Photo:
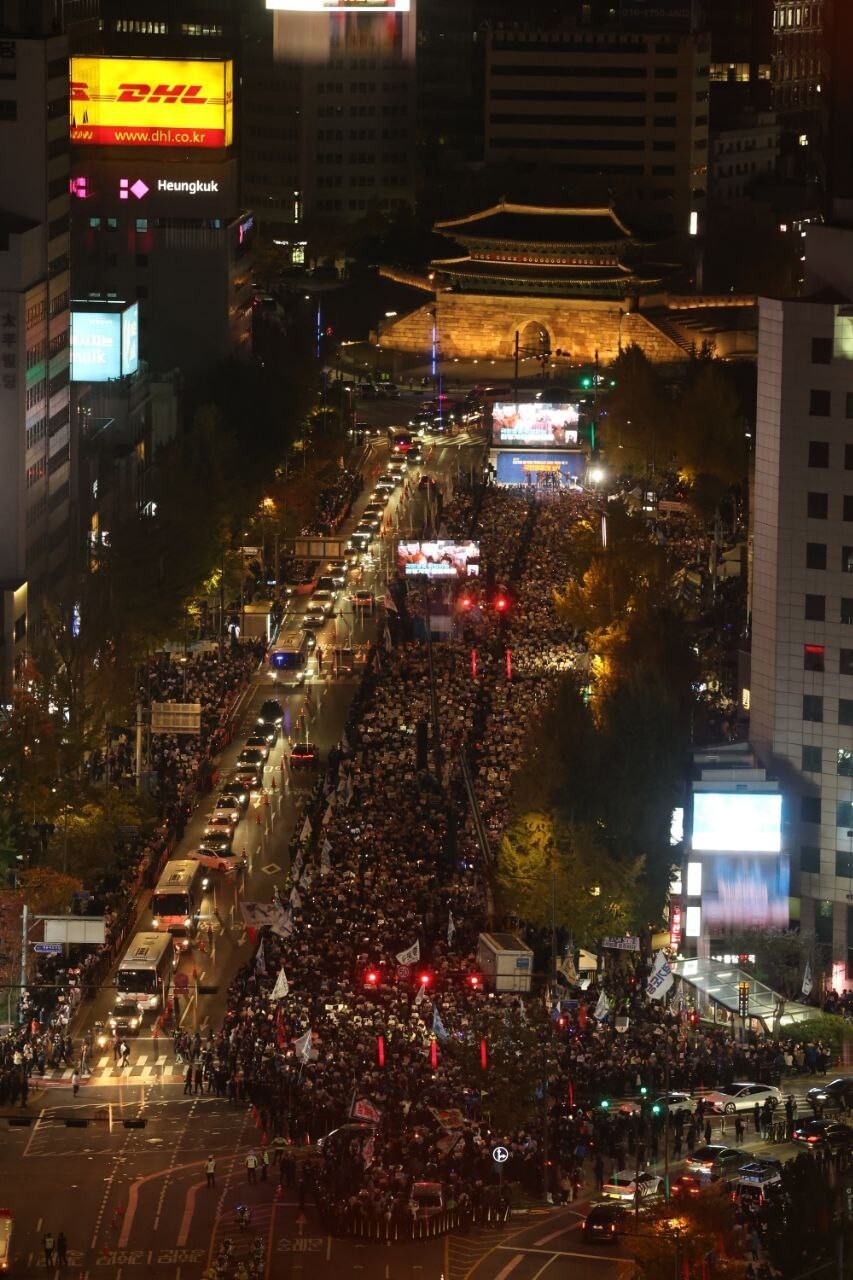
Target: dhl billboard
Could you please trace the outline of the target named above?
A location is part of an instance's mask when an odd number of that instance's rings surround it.
[[[70,73],[70,134],[73,144],[91,145],[220,148],[231,144],[233,134],[233,74],[231,61],[154,59],[102,57],[72,57]]]

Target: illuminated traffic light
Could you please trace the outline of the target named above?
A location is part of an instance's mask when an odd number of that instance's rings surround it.
[[[430,986],[432,982],[432,974],[428,971],[423,971],[418,975],[417,982],[418,980],[418,985],[425,988]]]
[[[609,1110],[610,1104],[610,1100],[606,1098],[601,1100],[601,1109],[606,1111]]]
[[[467,978],[467,982],[470,987],[475,990],[480,988],[482,984],[482,980],[480,974],[476,973],[470,973]]]
[[[657,1102],[653,1104],[651,1109],[654,1116],[659,1116],[662,1112],[663,1109],[661,1103]]]
[[[506,612],[509,606],[509,601],[506,595],[502,592],[498,592],[496,596],[495,595],[494,606],[495,610],[500,613]]]
[[[462,609],[467,611],[472,607],[473,601],[469,595],[463,594],[459,600],[459,604]]]
[[[640,1086],[640,1092],[641,1096],[645,1098],[648,1092],[648,1088],[645,1086]]]
[[[364,976],[364,985],[373,988],[377,987],[379,983],[379,973],[375,970],[372,969],[367,971]]]

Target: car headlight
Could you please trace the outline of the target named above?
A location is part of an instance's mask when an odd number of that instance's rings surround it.
[[[192,918],[193,917],[187,916],[184,923],[186,927],[190,927],[192,923]]]
[[[160,921],[158,917],[154,917],[152,922],[155,929],[159,928]]]
[[[135,1030],[139,1024],[139,1019],[136,1017],[130,1019],[130,1027]]]

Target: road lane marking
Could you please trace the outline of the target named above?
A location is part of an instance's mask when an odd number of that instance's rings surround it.
[[[25,1147],[23,1153],[24,1158],[29,1156],[30,1148],[42,1123],[43,1118],[46,1110],[42,1108],[30,1133]]]
[[[580,1215],[578,1221],[571,1224],[535,1241],[534,1244],[536,1247],[545,1245],[562,1235],[570,1231],[577,1229],[580,1224]]]
[[[556,1254],[551,1250],[513,1245],[498,1245],[494,1247],[499,1250],[511,1251],[518,1249],[528,1254],[546,1254],[553,1256],[581,1258],[603,1262],[612,1262],[613,1258],[606,1255],[565,1251],[560,1251]]]
[[[494,1280],[505,1280],[523,1259],[524,1255],[519,1253],[506,1264],[496,1276]]]
[[[206,1181],[194,1184],[188,1191],[185,1200],[184,1210],[177,1238],[177,1247],[184,1247],[187,1243],[192,1219],[195,1209],[196,1197],[200,1188],[207,1186]]]

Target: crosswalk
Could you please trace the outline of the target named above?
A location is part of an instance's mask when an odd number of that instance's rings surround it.
[[[116,1084],[129,1082],[138,1083],[179,1083],[183,1081],[185,1068],[165,1054],[146,1054],[142,1053],[128,1066],[122,1067],[113,1061],[111,1055],[103,1055],[93,1066],[89,1073],[80,1074],[79,1081],[80,1087]],[[30,1078],[30,1088],[72,1086],[73,1067],[52,1069],[41,1076],[34,1073]]]

